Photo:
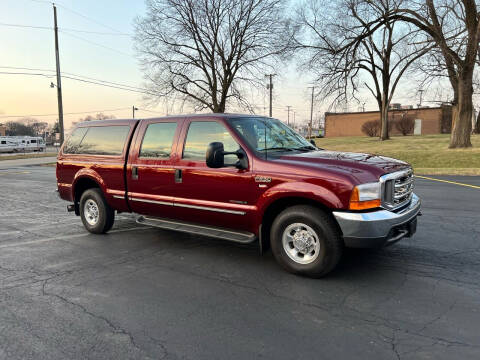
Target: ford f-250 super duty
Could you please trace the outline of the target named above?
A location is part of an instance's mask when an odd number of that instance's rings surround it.
[[[413,193],[413,172],[407,163],[382,156],[326,151],[316,147],[278,120],[259,116],[223,114],[176,116],[153,119],[111,120],[79,123],[59,152],[56,172],[59,196],[71,203],[67,208],[80,216],[87,230],[96,234],[108,232],[114,222],[115,212],[132,212],[138,214],[138,223],[244,243],[258,242],[261,252],[270,246],[277,261],[290,272],[316,277],[324,275],[333,269],[339,261],[344,247],[377,247],[391,244],[415,233],[421,200]]]

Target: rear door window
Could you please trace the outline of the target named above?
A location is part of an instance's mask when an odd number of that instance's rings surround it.
[[[64,147],[63,152],[69,154],[75,154],[79,153],[79,147],[82,140],[88,129],[87,127],[84,127],[80,128],[76,128],[72,133],[68,140],[66,142]]]
[[[177,122],[162,122],[160,123],[155,123],[149,124],[145,132],[140,151],[140,157],[155,158],[170,158],[174,137],[177,126]]]
[[[130,126],[98,126],[96,127],[91,127],[85,135],[79,146],[79,153],[98,155],[122,155],[126,139],[130,129]]]

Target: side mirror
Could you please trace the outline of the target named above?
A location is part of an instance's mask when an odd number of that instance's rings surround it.
[[[213,168],[222,168],[220,167],[231,166],[229,165],[225,165],[224,160],[224,155],[236,155],[239,159],[234,166],[239,169],[248,169],[248,159],[244,151],[240,149],[234,152],[225,152],[224,149],[223,143],[219,142],[213,142],[208,145],[206,153],[206,163],[208,167]]]
[[[223,143],[219,142],[213,142],[208,145],[206,153],[206,163],[208,167],[215,168],[219,168],[224,167],[224,148]]]
[[[310,139],[310,143],[314,146],[317,147],[315,141],[316,140]]]

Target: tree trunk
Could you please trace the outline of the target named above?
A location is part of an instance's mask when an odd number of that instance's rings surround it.
[[[225,103],[222,102],[219,104],[214,105],[213,109],[213,113],[224,113],[225,111]]]
[[[380,108],[381,120],[380,118],[381,124],[381,129],[380,140],[382,141],[391,139],[389,138],[388,119],[388,105],[384,103],[382,103]]]
[[[472,99],[473,92],[472,81],[472,74],[467,74],[466,76],[462,76],[458,82],[458,100],[454,107],[452,114],[452,130],[449,148],[466,148],[472,146],[470,137],[472,129],[473,102]]]
[[[475,132],[476,134],[480,134],[480,110],[476,120]]]

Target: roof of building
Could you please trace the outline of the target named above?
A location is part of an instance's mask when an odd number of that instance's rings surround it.
[[[445,107],[450,106],[452,105],[442,105],[444,106],[432,107],[425,107],[409,109],[391,109],[393,108],[388,109],[388,112],[403,112],[410,111],[410,112],[422,110],[422,111],[429,110],[435,110],[442,109]],[[364,111],[358,112],[337,112],[339,113],[333,112],[326,112],[325,115],[334,116],[339,115],[343,115],[364,114],[370,114],[377,113],[381,112],[377,110],[375,111],[368,111],[362,112]]]

